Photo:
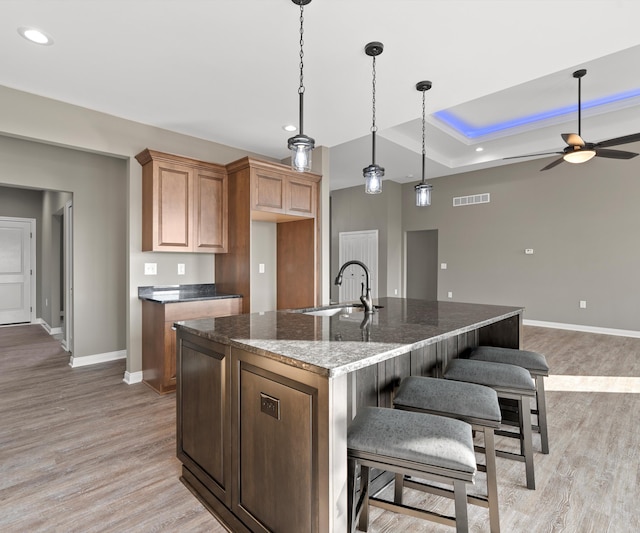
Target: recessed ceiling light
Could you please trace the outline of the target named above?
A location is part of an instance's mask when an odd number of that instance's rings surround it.
[[[476,147],[475,151],[477,152],[481,152],[483,151],[483,147]]]
[[[43,32],[37,29],[28,27],[18,27],[18,33],[26,39],[34,43],[44,45],[53,45],[53,40],[50,36]]]
[[[297,130],[297,128],[295,125],[287,124],[289,125],[285,125],[282,127],[284,131],[292,132]]]

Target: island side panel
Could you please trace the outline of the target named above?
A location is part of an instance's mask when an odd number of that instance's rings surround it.
[[[503,347],[507,348],[522,349],[523,335],[522,312],[516,315],[511,317],[480,328],[479,331],[478,345]]]

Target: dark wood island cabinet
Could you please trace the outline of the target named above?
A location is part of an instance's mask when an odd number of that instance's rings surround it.
[[[409,375],[438,375],[448,360],[481,343],[521,348],[522,308],[390,298],[381,298],[376,304],[383,306],[368,322],[356,307],[334,307],[323,316],[305,314],[310,310],[278,311],[181,322],[177,324],[177,456],[183,462],[182,481],[232,531],[325,532],[344,532],[347,524],[346,467],[346,434],[348,424],[359,408],[368,405],[391,406],[391,392],[400,379]]]

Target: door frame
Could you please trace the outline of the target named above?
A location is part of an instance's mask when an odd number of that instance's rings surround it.
[[[30,218],[12,217],[0,216],[0,221],[5,221],[26,223],[27,221],[30,225],[30,231],[31,235],[30,242],[30,269],[31,273],[30,278],[30,307],[29,320],[31,324],[36,323],[36,304],[37,300],[36,289],[37,265],[36,231],[36,219]],[[0,325],[0,327],[11,326],[12,324]]]
[[[63,254],[64,284],[64,296],[65,306],[64,327],[62,343],[62,347],[68,352],[73,353],[73,322],[74,318],[73,305],[73,205],[73,201],[70,200],[65,203],[64,209],[63,226]]]

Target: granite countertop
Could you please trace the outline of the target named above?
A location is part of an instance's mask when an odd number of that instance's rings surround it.
[[[221,293],[217,291],[215,284],[187,284],[183,285],[170,285],[138,287],[138,295],[139,299],[163,304],[168,303],[184,302],[204,300],[231,298],[239,298],[243,295]]]
[[[339,312],[331,316],[313,316],[304,314],[305,310],[275,311],[239,315],[227,317],[190,320],[176,323],[179,329],[320,374],[331,378],[362,368],[421,347],[523,313],[523,308],[515,307],[395,298],[381,298],[374,303],[383,307],[371,317],[368,324],[364,322],[365,316],[362,310]],[[326,308],[343,308],[344,304]]]

